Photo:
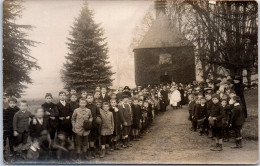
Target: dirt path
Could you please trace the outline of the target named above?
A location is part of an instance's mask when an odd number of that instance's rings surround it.
[[[243,144],[244,148],[237,150],[229,148],[235,144],[231,142],[223,144],[224,148],[222,152],[214,152],[210,151],[210,146],[213,141],[205,136],[201,136],[196,132],[189,131],[190,123],[187,119],[188,115],[186,106],[183,109],[175,110],[170,109],[165,113],[156,118],[155,122],[151,128],[151,132],[146,135],[139,142],[133,142],[133,147],[119,151],[113,152],[113,154],[107,156],[103,159],[96,159],[90,162],[92,163],[101,164],[101,163],[120,164],[136,164],[140,163],[153,164],[224,164],[256,164],[258,161],[258,142],[254,141],[244,141]]]

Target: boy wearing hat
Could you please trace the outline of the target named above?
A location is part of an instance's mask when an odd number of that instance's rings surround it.
[[[193,111],[196,104],[194,100],[195,96],[192,94],[190,94],[189,97],[189,103],[188,107],[189,115],[188,120],[192,121],[192,111]],[[193,130],[193,126],[191,126],[191,130]]]
[[[57,130],[58,123],[59,113],[56,106],[52,101],[53,98],[51,93],[46,93],[45,98],[45,102],[46,103],[42,104],[42,108],[44,109],[45,114],[45,118],[47,118],[48,122],[48,124],[49,128],[48,128],[50,135],[51,140],[54,141],[55,135],[55,134]]]
[[[212,97],[213,107],[212,105],[211,111],[209,116],[209,120],[212,126],[213,135],[216,135],[215,146],[212,148],[210,149],[213,151],[222,151],[223,149],[222,145],[223,131],[222,129],[223,125],[222,119],[224,118],[224,111],[222,107],[220,105],[219,100],[219,95],[215,94],[213,94]]]
[[[90,122],[92,124],[93,118],[90,109],[86,108],[86,104],[87,104],[85,99],[81,98],[79,102],[79,108],[75,109],[73,113],[71,118],[72,126],[72,130],[75,134],[76,150],[77,157],[78,159],[80,158],[81,150],[82,149],[83,154],[86,159],[89,159],[87,155],[88,143],[88,137],[92,125],[90,125],[90,127],[87,126],[88,123],[86,122]]]
[[[238,96],[236,96],[233,98],[234,102],[234,108],[232,110],[231,122],[231,126],[232,126],[235,132],[235,138],[236,136],[235,140],[236,146],[232,147],[235,148],[242,148],[242,140],[241,131],[244,121],[244,116],[242,108],[240,104],[240,97]]]
[[[121,113],[122,113],[121,116],[123,123],[123,128],[122,132],[124,133],[122,133],[123,137],[122,135],[123,144],[122,147],[124,148],[133,146],[129,143],[129,136],[132,124],[133,124],[133,115],[131,107],[129,103],[128,104],[128,100],[129,96],[128,95],[124,95],[123,98],[123,103],[118,107]]]
[[[9,98],[8,100],[8,104],[9,104],[8,108],[4,109],[3,112],[3,131],[4,147],[6,146],[6,141],[8,137],[9,141],[9,146],[11,154],[11,155],[15,155],[14,152],[15,154],[13,147],[15,143],[15,138],[13,134],[14,133],[13,126],[13,118],[15,114],[19,111],[19,108],[15,105],[17,105],[17,100],[14,98]]]

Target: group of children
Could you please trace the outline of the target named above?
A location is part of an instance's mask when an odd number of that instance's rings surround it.
[[[191,131],[197,131],[199,128],[199,135],[201,136],[205,134],[210,138],[216,141],[211,148],[212,151],[223,151],[222,142],[228,142],[230,137],[230,128],[235,132],[235,141],[236,145],[231,148],[242,148],[242,141],[241,130],[245,119],[244,112],[241,105],[241,99],[232,88],[229,82],[225,82],[220,89],[219,87],[215,88],[208,87],[202,88],[198,85],[193,88],[189,89],[189,104],[188,108],[189,112],[189,119],[192,123]]]
[[[133,146],[130,141],[137,141],[149,132],[154,119],[158,115],[166,111],[166,107],[169,105],[176,109],[188,103],[189,119],[192,123],[191,131],[197,131],[199,128],[199,135],[207,134],[210,138],[215,139],[215,143],[211,150],[218,151],[222,150],[223,139],[229,142],[229,128],[235,131],[236,148],[242,148],[242,140],[241,131],[244,120],[244,114],[239,98],[228,83],[220,87],[206,87],[196,83],[186,85],[173,83],[155,86],[148,86],[131,89],[127,86],[114,91],[112,90],[108,91],[106,87],[97,87],[92,94],[84,90],[79,94],[73,89],[59,92],[59,103],[53,104],[53,97],[51,93],[46,93],[45,98],[45,102],[38,108],[33,111],[29,111],[27,101],[21,100],[18,107],[16,98],[9,98],[9,107],[4,110],[3,118],[4,122],[4,144],[5,148],[7,137],[9,141],[10,156],[15,160],[41,161],[60,160],[75,161],[86,160],[90,160],[98,157],[102,158],[115,150],[119,150]],[[173,102],[171,101],[176,91],[178,100]]]
[[[134,92],[127,86],[124,88],[119,88],[118,93],[108,92],[106,87],[97,87],[94,93],[90,93],[84,90],[78,95],[75,89],[71,89],[69,93],[65,91],[59,92],[59,102],[56,104],[53,103],[53,97],[51,93],[46,93],[45,98],[45,103],[33,111],[29,111],[28,104],[26,100],[21,100],[18,107],[16,98],[9,98],[9,104],[8,108],[4,109],[4,145],[6,148],[6,140],[9,139],[9,144],[10,154],[13,160],[41,161],[60,160],[73,160],[77,161],[82,160],[90,160],[98,157],[102,158],[111,152],[133,146],[130,141],[136,141],[150,131],[149,129],[155,117],[161,111],[160,104],[163,105],[163,101],[159,102],[158,95],[153,91],[140,87]]]

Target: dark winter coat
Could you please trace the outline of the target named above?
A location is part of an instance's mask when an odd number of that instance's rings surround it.
[[[14,108],[8,107],[8,108],[3,110],[3,132],[6,133],[10,133],[12,136],[13,132],[13,118],[15,114],[16,113],[20,110],[19,109],[16,105]]]
[[[121,112],[119,113],[121,113],[121,117],[123,121],[124,124],[126,121],[127,125],[127,126],[131,126],[133,123],[133,113],[130,105],[128,104],[125,104],[121,105],[118,107]]]
[[[237,104],[235,104],[233,109],[232,109],[231,124],[234,126],[242,126],[244,122],[244,117],[241,105]]]
[[[195,114],[195,118],[198,120],[205,118],[206,118],[207,114],[207,109],[206,105],[202,106],[203,105],[199,105],[196,107]]]
[[[118,136],[121,134],[121,125],[123,125],[122,113],[121,110],[118,109],[117,113],[114,108],[111,107],[110,110],[113,114],[114,122],[114,131],[113,135]]]
[[[30,136],[33,138],[39,138],[41,136],[41,132],[45,130],[48,130],[48,120],[45,116],[43,119],[43,123],[41,125],[38,119],[34,117],[30,123]],[[33,120],[35,119],[37,123],[35,124],[33,124]]]
[[[133,118],[133,123],[132,128],[137,129],[139,128],[141,118],[142,118],[141,108],[138,104],[137,106],[133,105],[132,104]]]
[[[100,95],[100,100],[101,98],[102,102],[109,102],[110,100],[110,96],[106,93],[104,97],[102,96],[102,92]]]
[[[241,97],[240,98],[241,107],[243,111],[244,117],[247,118],[247,109],[245,100],[244,95],[244,88],[243,84],[239,83],[238,84],[234,84],[234,90],[237,96]]]
[[[45,116],[48,120],[50,128],[51,127],[52,127],[56,128],[58,125],[59,112],[56,105],[53,103],[44,103],[43,105],[42,103],[42,108],[43,108],[45,113],[48,112],[51,114],[49,115],[45,115]],[[54,120],[49,118],[51,117],[55,117],[55,119]]]
[[[59,103],[55,104],[57,105],[57,108],[59,113],[59,117],[63,117],[65,119],[61,120],[59,119],[58,129],[61,131],[68,132],[72,132],[72,126],[71,121],[72,111],[70,107],[69,103],[65,103],[67,104],[64,106],[63,106],[60,101]],[[65,118],[68,116],[70,116],[70,118],[68,119]]]
[[[75,102],[71,101],[69,103],[71,111],[72,111],[72,115],[75,109],[79,108],[79,104],[78,103],[74,101]]]
[[[160,93],[162,97],[162,100],[166,106],[169,105],[168,91],[166,90],[167,91],[161,90]]]
[[[223,125],[222,119],[224,118],[225,113],[223,107],[222,108],[218,102],[217,104],[213,104],[213,105],[210,112],[210,116],[212,117],[216,117],[215,124],[216,127],[222,127]]]

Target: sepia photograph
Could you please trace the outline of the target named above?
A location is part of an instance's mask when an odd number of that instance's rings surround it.
[[[253,0],[246,1],[212,0],[86,0],[3,0],[2,5],[2,107],[3,111],[2,116],[2,163],[7,165],[22,164],[73,164],[195,164],[259,164],[258,121],[258,2]]]

